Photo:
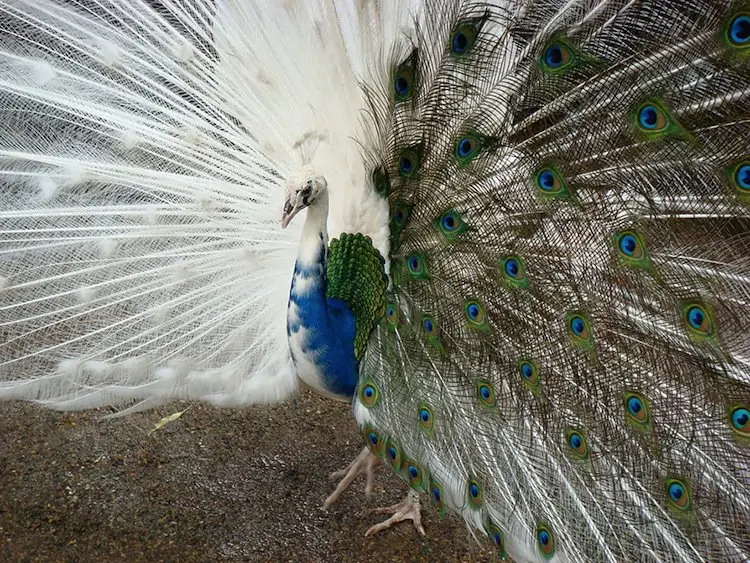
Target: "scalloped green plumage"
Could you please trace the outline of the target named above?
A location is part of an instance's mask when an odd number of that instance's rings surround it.
[[[371,332],[385,313],[386,290],[388,283],[384,269],[384,260],[377,249],[373,247],[371,239],[361,234],[341,233],[340,238],[331,240],[326,268],[327,282],[326,299],[340,299],[349,305],[356,319],[355,356],[358,361],[363,358]]]

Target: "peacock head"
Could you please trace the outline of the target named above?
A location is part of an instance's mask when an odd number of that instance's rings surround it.
[[[310,206],[314,202],[327,192],[327,182],[323,176],[314,176],[308,172],[301,177],[291,178],[287,183],[287,190],[281,222],[282,228],[285,228],[300,211]]]

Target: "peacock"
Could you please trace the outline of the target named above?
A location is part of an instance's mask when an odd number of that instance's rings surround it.
[[[373,532],[408,518],[421,530],[419,495],[424,492],[440,513],[454,513],[514,561],[749,561],[750,551],[750,5],[745,0],[313,0],[0,0],[0,398],[34,401],[61,411],[115,406],[118,416],[181,399],[205,401],[224,407],[284,401],[303,385],[351,405],[365,445],[326,504],[333,503],[356,476],[384,463],[409,485],[409,494]]]

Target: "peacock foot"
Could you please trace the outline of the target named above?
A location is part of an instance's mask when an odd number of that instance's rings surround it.
[[[341,495],[360,474],[366,474],[366,480],[365,493],[368,497],[372,494],[374,479],[374,468],[381,463],[380,459],[370,452],[369,448],[365,447],[349,465],[346,469],[335,472],[331,474],[331,479],[341,479],[333,493],[330,494],[324,502],[323,508],[326,508],[337,501]]]
[[[421,509],[418,492],[410,489],[406,497],[401,503],[385,508],[378,508],[373,510],[374,513],[383,514],[392,514],[392,516],[386,520],[371,527],[366,531],[365,536],[368,537],[388,528],[397,523],[408,520],[412,520],[414,526],[419,533],[424,536],[425,532],[421,522]]]

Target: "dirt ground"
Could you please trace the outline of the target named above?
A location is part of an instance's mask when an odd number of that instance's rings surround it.
[[[366,529],[384,517],[369,513],[370,508],[398,503],[406,493],[406,486],[381,465],[373,497],[364,497],[364,479],[360,477],[338,503],[325,511],[320,506],[335,484],[328,474],[345,466],[359,452],[362,444],[348,406],[315,396],[308,391],[292,402],[280,406],[227,410],[192,404],[182,418],[149,435],[154,422],[187,406],[178,404],[124,418],[101,422],[100,417],[107,412],[57,413],[26,404],[0,402],[0,561],[9,561],[243,561],[346,562],[365,561],[492,561],[496,558],[488,543],[474,541],[462,522],[452,517],[442,519],[423,496],[423,520],[427,536],[423,539],[408,522],[370,538],[363,537]]]

